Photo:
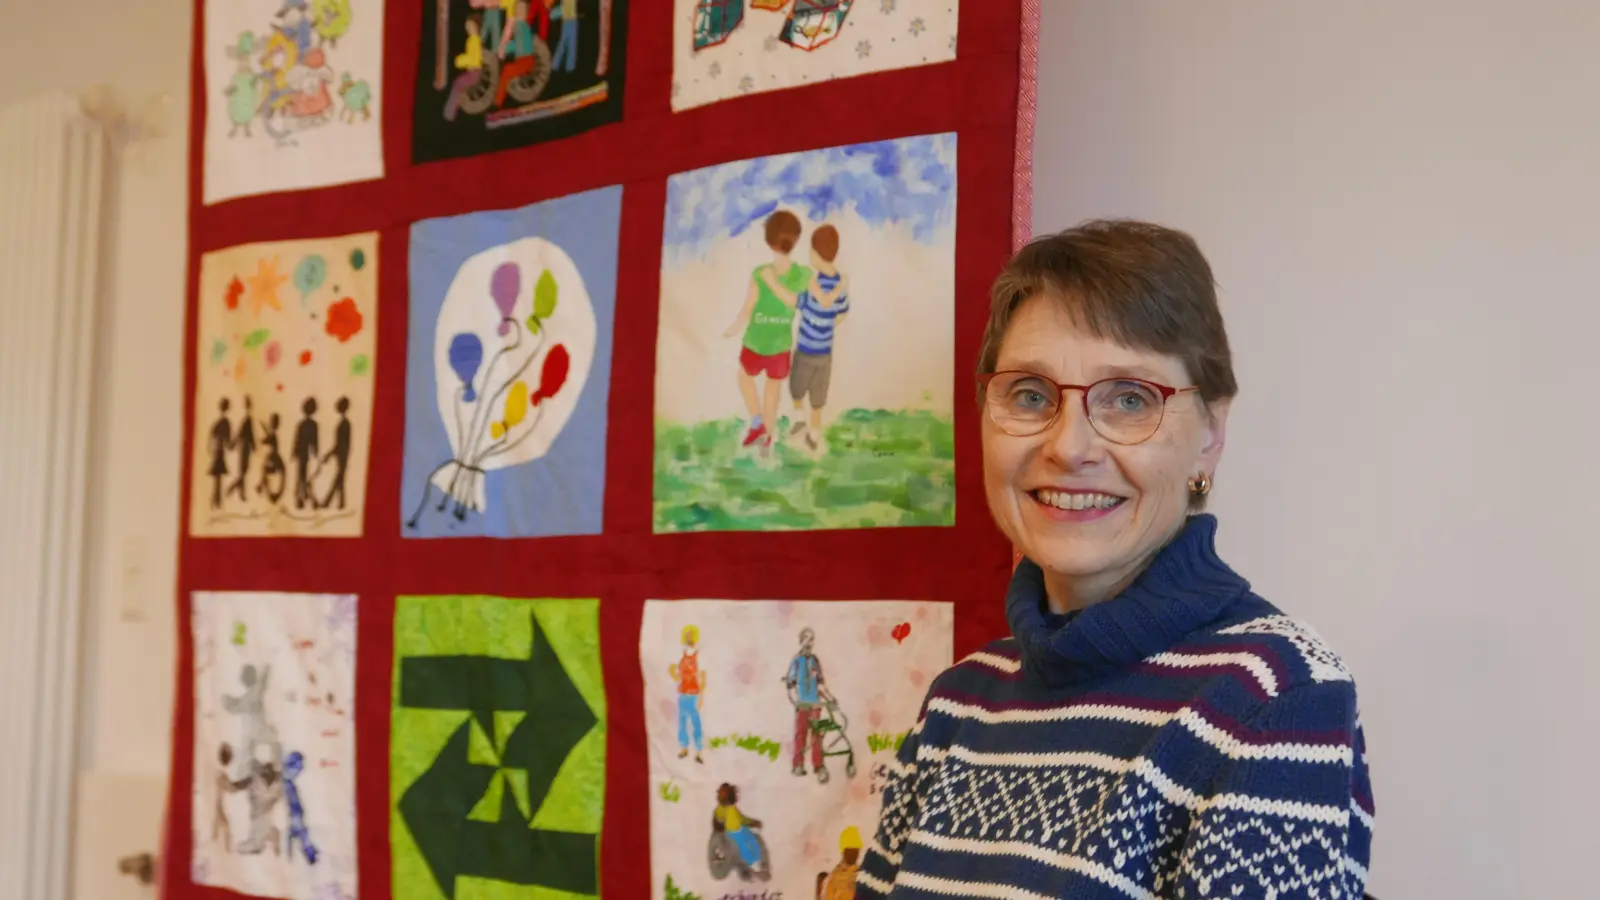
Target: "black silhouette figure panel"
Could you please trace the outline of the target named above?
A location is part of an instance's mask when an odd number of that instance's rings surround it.
[[[286,486],[287,472],[280,450],[278,431],[280,427],[280,415],[275,412],[269,416],[262,439],[266,454],[259,482],[256,487],[256,494],[266,496],[271,503],[276,505],[283,494]]]
[[[228,472],[226,455],[233,443],[228,415],[230,403],[226,397],[219,401],[219,416],[210,429],[208,440],[208,455],[211,461],[208,473],[213,482],[211,505],[212,509],[221,509],[223,504],[223,484]]]
[[[243,417],[233,435],[229,449],[236,449],[239,456],[236,479],[227,487],[224,497],[236,494],[241,502],[248,502],[246,480],[248,476],[250,461],[256,447],[255,423],[252,414],[252,402],[248,395],[243,398],[244,412]]]
[[[317,404],[315,398],[307,398],[302,405],[303,417],[297,426],[292,451],[296,477],[294,504],[296,509],[317,508],[313,485],[315,474],[312,467],[318,463],[319,453],[319,427],[314,417],[317,410]]]
[[[322,458],[322,465],[332,461],[335,466],[332,483],[326,495],[321,502],[321,508],[329,508],[337,496],[337,508],[341,510],[345,509],[345,483],[352,441],[352,426],[347,414],[350,405],[348,398],[340,397],[334,407],[340,418],[335,429],[333,448]]]

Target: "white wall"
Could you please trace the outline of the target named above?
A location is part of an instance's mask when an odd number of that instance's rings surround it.
[[[1596,534],[1600,299],[1600,229],[1600,5],[1554,0],[1360,0],[1333,5],[1251,0],[1048,0],[1043,18],[1034,229],[1053,230],[1098,215],[1147,217],[1190,230],[1213,260],[1242,385],[1215,496],[1226,554],[1268,599],[1312,621],[1347,658],[1361,689],[1379,812],[1371,889],[1380,899],[1593,896],[1600,710],[1591,693],[1599,683],[1600,592],[1589,557]]]
[[[113,234],[101,347],[104,363],[94,408],[97,426],[90,508],[92,551],[86,630],[83,727],[80,768],[165,778],[168,768],[175,645],[174,597],[181,446],[182,363],[190,4],[187,0],[87,0],[71,3],[26,4],[0,1],[0,105],[54,88],[78,89],[103,80],[131,99],[166,92],[174,97],[169,135],[133,148],[120,166],[120,221]],[[124,607],[144,617],[140,622],[123,621]],[[101,796],[96,809],[116,808],[114,800]]]

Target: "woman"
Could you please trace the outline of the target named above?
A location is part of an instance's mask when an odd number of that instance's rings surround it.
[[[1373,809],[1353,683],[1338,657],[1311,631],[1261,599],[1214,552],[1215,519],[1201,512],[1223,449],[1228,410],[1237,388],[1209,265],[1190,236],[1135,222],[1096,222],[1031,242],[998,277],[980,359],[985,485],[990,512],[1021,555],[1006,599],[1011,635],[964,660],[935,680],[920,720],[901,748],[875,839],[858,876],[858,898],[1360,898],[1366,877]]]

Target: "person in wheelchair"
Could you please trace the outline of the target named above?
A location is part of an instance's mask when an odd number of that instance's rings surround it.
[[[731,784],[723,783],[717,789],[718,805],[714,813],[709,853],[709,861],[713,876],[720,880],[736,867],[742,880],[757,878],[764,881],[771,877],[770,862],[765,844],[755,830],[762,827],[760,820],[747,817],[738,808],[738,789]]]

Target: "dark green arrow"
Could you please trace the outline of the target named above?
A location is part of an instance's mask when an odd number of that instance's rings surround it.
[[[508,786],[502,796],[502,806],[499,823],[466,821],[460,835],[457,875],[489,878],[521,885],[537,885],[578,894],[597,894],[597,835],[529,829]]]
[[[463,827],[472,808],[487,789],[496,772],[495,767],[475,765],[468,760],[471,721],[463,721],[433,763],[401,796],[398,807],[424,859],[445,897],[453,897],[456,877],[461,871],[461,846]]]
[[[427,771],[405,791],[397,805],[444,896],[453,898],[457,876],[471,876],[589,894],[598,893],[597,835],[531,829],[507,784],[498,823],[470,821],[467,815],[485,793],[497,769],[468,761],[471,722],[463,722]],[[527,712],[509,737],[500,765],[527,771],[529,810],[536,815],[571,751],[599,721],[565,670],[534,617],[529,659],[513,660],[467,656],[403,658],[401,662],[400,703],[401,707],[469,711],[492,738],[494,711]]]

